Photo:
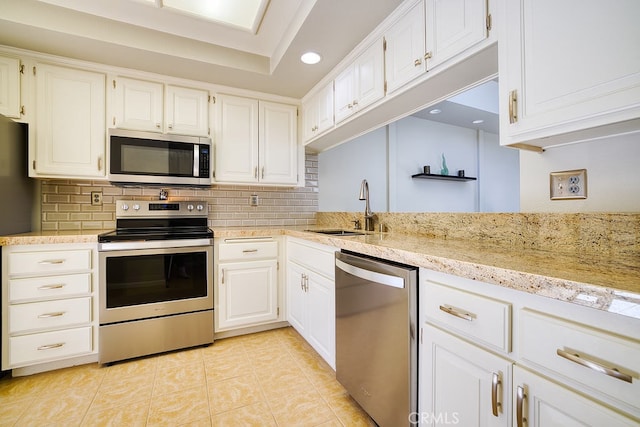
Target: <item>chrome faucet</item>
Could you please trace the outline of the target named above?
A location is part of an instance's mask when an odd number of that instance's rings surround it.
[[[361,184],[360,192],[359,196],[359,200],[365,200],[365,210],[364,214],[365,220],[365,225],[364,229],[367,231],[374,231],[374,219],[375,215],[371,212],[369,198],[369,190],[368,183],[365,178]]]

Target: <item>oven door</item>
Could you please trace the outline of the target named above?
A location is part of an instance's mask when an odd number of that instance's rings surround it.
[[[178,243],[174,245],[167,241],[163,241],[161,247],[144,248],[144,243],[131,242],[120,246],[134,246],[139,245],[141,249],[112,250],[99,252],[99,282],[100,310],[99,317],[101,325],[119,322],[144,319],[213,309],[213,246],[182,246]]]

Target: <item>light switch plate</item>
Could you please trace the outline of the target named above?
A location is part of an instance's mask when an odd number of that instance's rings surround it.
[[[550,175],[550,199],[553,200],[580,199],[587,199],[587,178],[586,169],[575,170],[558,172],[552,172]]]

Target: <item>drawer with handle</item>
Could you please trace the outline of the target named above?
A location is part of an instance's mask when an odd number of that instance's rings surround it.
[[[511,304],[506,302],[465,291],[428,280],[426,279],[424,289],[419,290],[424,293],[424,308],[426,317],[429,322],[443,327],[460,335],[468,337],[478,344],[484,345],[507,353],[511,351]]]
[[[10,303],[47,299],[66,298],[71,296],[88,295],[92,291],[91,284],[91,277],[90,273],[77,274],[53,276],[44,276],[32,278],[18,278],[9,280],[9,294],[8,298]]]
[[[263,239],[259,238],[251,239],[226,239],[224,243],[219,244],[218,256],[220,261],[237,260],[254,259],[277,258],[278,254],[278,243],[270,238]]]
[[[335,275],[335,252],[339,249],[329,246],[306,242],[302,243],[295,241],[289,240],[287,246],[287,255],[288,259],[320,273],[329,278],[333,279]]]
[[[51,360],[57,360],[73,356],[90,353],[92,350],[92,327],[85,327],[11,337],[9,339],[9,362],[10,366],[23,366]]]
[[[598,393],[603,393],[635,409],[635,415],[640,417],[640,342],[608,333],[584,324],[576,323],[524,308],[519,315],[519,346],[521,359],[531,365],[546,372],[550,376],[557,380],[561,378],[570,381],[576,381]]]
[[[91,320],[91,297],[86,297],[82,298],[78,298],[18,304],[9,305],[9,333],[13,334],[39,330],[65,327],[77,325],[88,324]]]
[[[14,252],[9,254],[9,275],[32,275],[52,273],[57,273],[70,271],[87,270],[91,269],[91,250],[73,250],[53,251],[31,252]]]

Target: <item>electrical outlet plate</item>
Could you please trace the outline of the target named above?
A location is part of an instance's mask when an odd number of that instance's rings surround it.
[[[550,175],[550,199],[553,200],[580,199],[587,199],[587,178],[586,169],[575,170],[558,172],[552,172]]]
[[[91,192],[91,205],[94,206],[101,206],[102,204],[103,194],[102,192],[94,191],[95,192]]]
[[[258,195],[253,194],[255,195],[251,195],[250,198],[249,202],[250,206],[258,206],[259,201],[258,196]]]

